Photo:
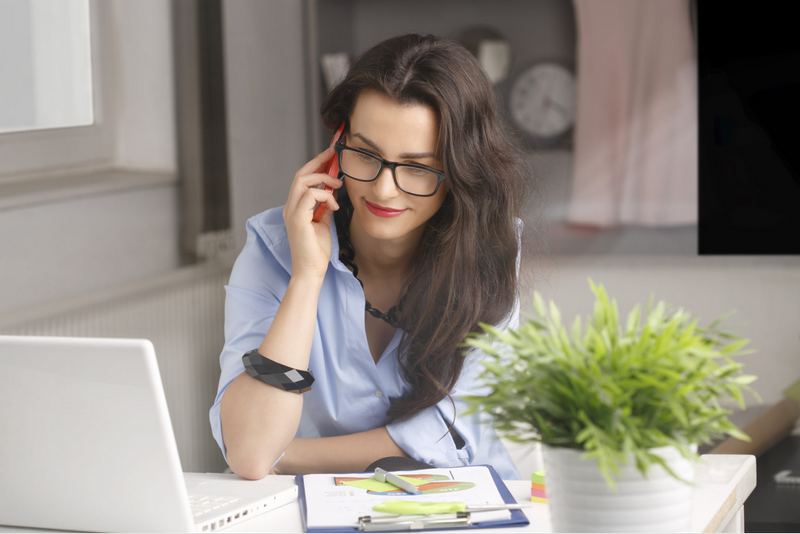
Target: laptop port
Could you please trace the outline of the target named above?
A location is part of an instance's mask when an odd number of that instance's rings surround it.
[[[248,511],[244,511],[242,514],[242,516],[246,516],[248,513]]]

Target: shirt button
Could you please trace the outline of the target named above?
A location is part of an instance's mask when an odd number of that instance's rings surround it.
[[[375,394],[378,397],[382,397],[383,395],[384,394],[380,391],[376,391]]]

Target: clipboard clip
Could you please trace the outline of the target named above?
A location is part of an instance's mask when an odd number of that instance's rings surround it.
[[[422,515],[413,516],[405,515],[396,515],[373,518],[369,515],[359,517],[359,530],[369,532],[395,530],[422,530],[430,528],[457,527],[466,527],[472,524],[470,512],[458,512],[454,514]]]

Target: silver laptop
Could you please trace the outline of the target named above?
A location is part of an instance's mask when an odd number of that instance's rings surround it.
[[[0,336],[0,525],[84,531],[217,531],[293,501],[298,497],[294,477],[269,476],[259,481],[247,481],[234,475],[183,473],[167,408],[153,345],[146,340]]]

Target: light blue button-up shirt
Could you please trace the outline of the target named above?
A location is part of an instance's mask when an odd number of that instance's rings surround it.
[[[488,424],[486,414],[461,415],[467,405],[458,396],[481,392],[477,377],[482,368],[477,362],[477,353],[468,357],[461,376],[451,394],[455,401],[458,413],[454,428],[466,443],[459,449],[448,431],[448,425],[453,419],[453,406],[448,398],[404,421],[392,421],[385,415],[391,403],[409,393],[411,387],[404,379],[398,361],[398,345],[402,332],[399,328],[376,364],[370,352],[365,331],[365,296],[358,281],[340,260],[337,233],[332,220],[331,225],[332,247],[331,260],[320,292],[316,323],[308,366],[315,379],[312,389],[304,394],[302,414],[296,438],[330,437],[357,433],[385,426],[395,443],[411,457],[437,467],[491,464],[503,479],[520,479],[519,475],[505,447]],[[275,208],[248,219],[246,244],[235,263],[226,289],[225,318],[225,344],[220,357],[221,373],[216,401],[209,412],[212,431],[226,459],[227,455],[221,429],[220,402],[226,388],[244,369],[241,355],[260,346],[277,312],[290,280],[291,258],[289,242],[281,208]],[[518,325],[518,304],[509,321],[510,326]]]

